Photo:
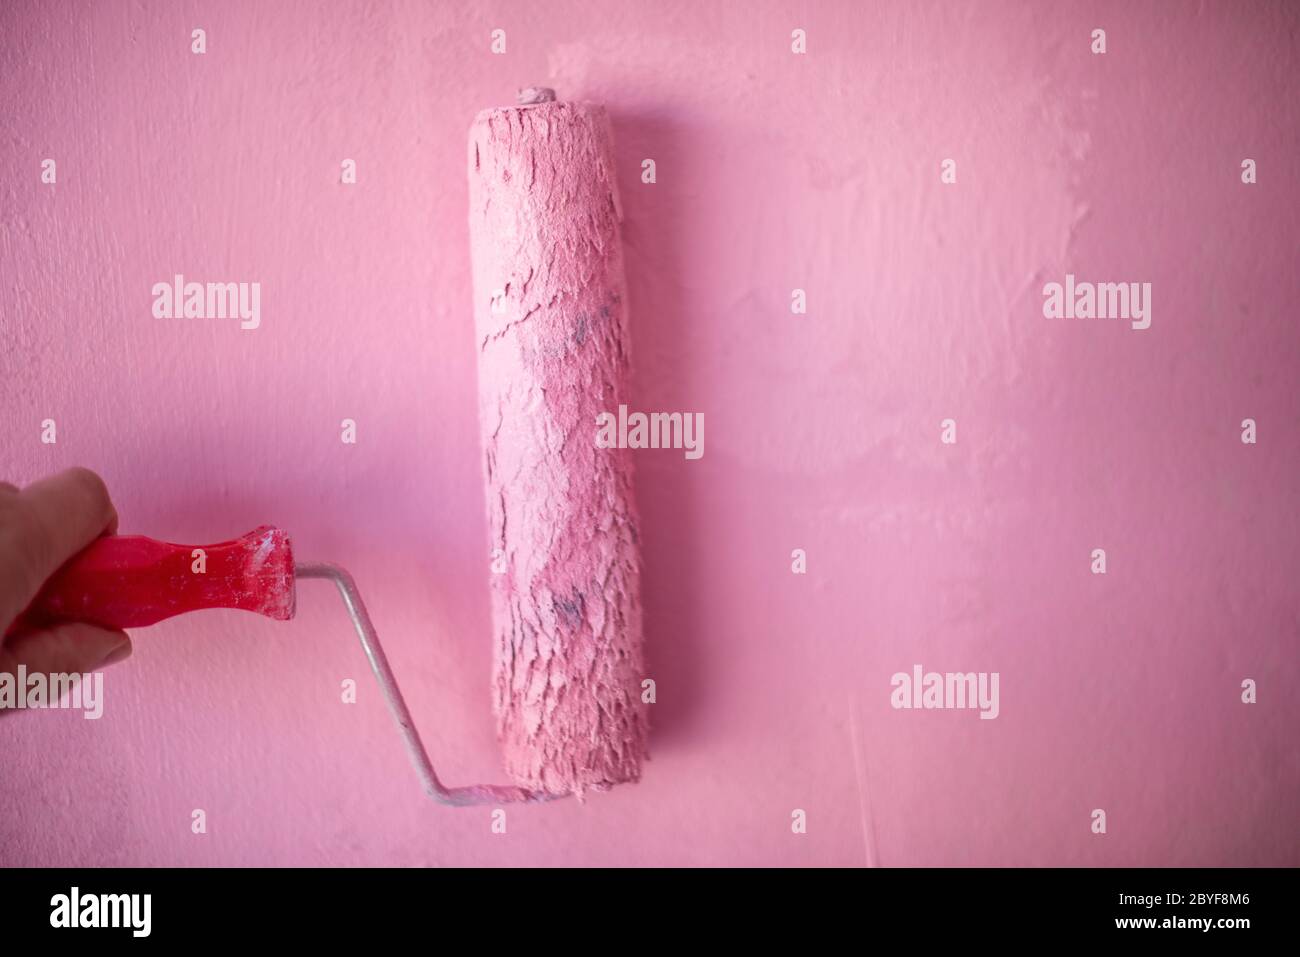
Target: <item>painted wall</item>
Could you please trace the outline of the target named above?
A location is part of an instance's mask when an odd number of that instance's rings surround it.
[[[266,521],[289,529],[302,555],[346,563],[359,581],[438,767],[452,784],[501,779],[490,711],[487,539],[478,445],[466,217],[465,137],[473,113],[535,83],[610,105],[618,142],[639,408],[706,414],[706,455],[638,452],[649,663],[659,691],[644,782],[578,803],[510,810],[506,836],[491,834],[489,810],[442,810],[423,799],[337,598],[321,583],[304,583],[294,623],[211,611],[137,632],[135,657],[106,674],[103,720],[53,710],[0,720],[0,864],[1300,864],[1297,486],[1300,482],[1297,7],[1284,3],[731,3],[490,3],[24,2],[0,4],[0,463],[17,483],[75,462],[106,476],[126,530],[178,541],[219,541]],[[174,276],[262,283],[262,323],[153,319],[151,286]],[[891,675],[925,669],[1000,673],[1000,716],[891,708]],[[1043,317],[1043,285],[1070,273],[1082,280],[1152,282],[1152,324]],[[1090,833],[1092,809],[1108,811],[1108,834]],[[340,681],[358,680],[357,704],[340,702]],[[1242,679],[1258,681],[1258,704],[1241,703]],[[807,315],[791,314],[792,289],[807,290]],[[807,574],[791,574],[792,549],[807,550]],[[1107,550],[1107,574],[1091,574],[1092,549]],[[192,809],[206,810],[208,834],[191,834]],[[507,53],[489,52],[492,29],[506,29]],[[343,159],[356,160],[357,184],[339,183]],[[943,419],[957,420],[957,444],[940,443]],[[807,54],[791,53],[792,29],[807,30]],[[641,184],[642,159],[657,160],[657,183]],[[45,418],[57,420],[57,445],[39,441]],[[1241,183],[1242,159],[1257,161],[1258,183]],[[342,419],[357,421],[356,445],[340,442]],[[1107,53],[1090,52],[1093,28],[1107,30]],[[791,810],[806,810],[807,834],[791,833]],[[1240,441],[1245,417],[1258,421],[1257,444]],[[206,29],[207,53],[191,53],[192,29]],[[57,183],[40,182],[44,158],[57,160]],[[956,160],[956,184],[940,182],[943,159]]]

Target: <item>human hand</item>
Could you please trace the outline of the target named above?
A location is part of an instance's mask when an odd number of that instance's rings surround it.
[[[116,532],[117,516],[102,479],[90,470],[74,467],[20,489],[0,481],[0,670],[16,676],[19,665],[25,665],[28,673],[67,674],[96,671],[130,656],[132,647],[126,632],[73,622],[34,627],[15,623],[51,575],[98,536]]]

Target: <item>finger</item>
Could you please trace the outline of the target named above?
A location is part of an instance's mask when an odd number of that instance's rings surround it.
[[[129,637],[124,631],[107,629],[83,623],[65,623],[59,625],[10,637],[0,648],[0,671],[16,675],[18,666],[25,665],[28,673],[57,674],[85,673],[100,670],[130,656],[132,649]]]
[[[0,493],[0,624],[7,625],[30,603],[43,583],[67,560],[104,532],[115,527],[116,514],[103,481],[95,473],[83,468],[73,468],[32,484],[17,494]]]

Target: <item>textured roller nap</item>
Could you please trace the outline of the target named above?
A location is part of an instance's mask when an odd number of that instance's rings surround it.
[[[641,698],[642,638],[637,524],[628,451],[595,447],[597,415],[623,402],[628,356],[619,208],[607,114],[596,104],[547,103],[482,111],[472,125],[469,147],[470,215],[482,438],[493,559],[494,701],[507,772],[522,786],[554,793],[600,790],[639,778],[646,749],[647,721]]]

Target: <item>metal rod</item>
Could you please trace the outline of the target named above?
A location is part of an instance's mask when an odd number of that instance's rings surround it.
[[[407,753],[427,795],[440,803],[451,806],[465,806],[508,803],[539,803],[566,796],[536,792],[513,786],[484,785],[450,788],[444,787],[439,780],[413,721],[352,576],[343,567],[330,563],[299,563],[295,565],[295,577],[330,580],[337,586],[390,711],[402,734]]]

